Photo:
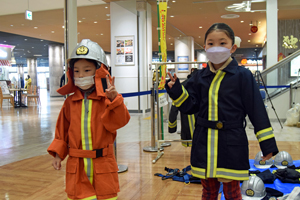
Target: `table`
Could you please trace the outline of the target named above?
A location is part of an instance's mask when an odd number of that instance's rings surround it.
[[[23,107],[27,107],[27,105],[23,104],[22,101],[22,92],[24,91],[28,91],[28,89],[22,88],[10,88],[9,90],[14,92],[14,100],[15,104],[14,107],[16,108]]]

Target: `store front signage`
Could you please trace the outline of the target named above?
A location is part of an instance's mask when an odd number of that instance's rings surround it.
[[[25,19],[30,20],[32,20],[32,11],[26,10],[25,15]]]
[[[262,60],[259,60],[255,61],[257,60],[247,59],[242,59],[241,62],[241,64],[246,65],[246,64],[251,65],[255,65],[253,64],[257,65],[255,64],[262,65]]]
[[[298,42],[298,38],[297,38],[292,35],[290,36],[283,36],[283,42],[282,46],[287,49],[293,49],[291,48],[295,49],[299,47],[296,45]]]

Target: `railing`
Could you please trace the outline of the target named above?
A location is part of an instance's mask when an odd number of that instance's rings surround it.
[[[283,86],[288,86],[292,85],[293,86],[297,85],[298,81],[299,71],[298,69],[300,65],[300,49],[292,54],[283,59],[274,65],[266,69],[261,72],[261,76],[264,81],[265,84],[269,86],[272,85]],[[271,98],[282,92],[286,91],[290,89],[288,88],[281,87],[283,88],[275,89],[271,89],[269,93]],[[273,79],[274,81],[274,77],[276,78],[275,82],[277,83],[273,84],[270,84],[270,82],[268,82],[268,79]],[[271,75],[270,74],[271,72],[275,72]]]

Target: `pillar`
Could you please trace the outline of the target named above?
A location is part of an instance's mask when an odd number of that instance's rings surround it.
[[[267,13],[266,11],[267,29],[267,48],[266,64],[267,68],[272,66],[278,62],[278,11],[278,4],[277,0],[266,0],[266,5]],[[268,74],[267,77],[267,85],[277,85],[277,70],[274,70],[274,71]]]
[[[115,82],[116,88],[119,93],[126,93],[150,90],[151,84],[149,84],[152,77],[151,67],[150,69],[148,64],[151,64],[152,58],[152,43],[151,6],[147,2],[141,1],[137,2],[136,0],[130,0],[126,1],[110,2],[111,30],[111,59],[112,75],[116,77]],[[125,104],[130,112],[142,112],[150,108],[150,104],[147,99],[148,98],[141,96],[143,97],[133,97],[125,98]],[[126,61],[124,59],[131,55],[126,53],[126,44],[123,46],[119,44],[117,46],[117,39],[120,42],[128,40],[133,40],[133,44],[127,48],[132,50],[132,56]],[[124,48],[125,53],[121,53],[121,47]],[[120,51],[117,55],[117,50],[118,48]],[[124,61],[120,60],[123,56]]]
[[[174,45],[175,43],[175,62],[192,61],[194,61],[194,38],[190,36],[183,36],[185,37],[181,37],[175,38]],[[178,78],[182,78],[183,79],[187,78],[187,75],[190,74],[192,65],[188,65],[182,64],[180,65],[176,65],[175,69],[175,73],[176,73]]]
[[[35,58],[27,58],[27,62],[28,74],[31,78],[31,85],[34,86],[38,86],[37,83],[37,59]]]
[[[55,91],[60,88],[60,80],[63,74],[64,59],[64,49],[62,45],[54,45],[50,44],[48,47],[49,68],[49,76],[50,92],[50,96],[61,96],[60,94]]]
[[[65,43],[64,50],[64,54],[65,72],[67,72],[68,65],[67,64],[67,60],[71,55],[72,51],[73,51],[77,44],[77,0],[65,0],[64,11],[64,25],[65,29],[64,38],[64,45]],[[67,76],[65,76],[65,83],[67,83]]]

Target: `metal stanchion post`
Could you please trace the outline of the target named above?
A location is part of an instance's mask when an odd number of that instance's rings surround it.
[[[128,169],[129,168],[125,165],[119,165],[118,163],[118,173],[122,173],[127,171]],[[116,141],[115,139],[114,145],[114,149],[116,161],[117,161],[117,150],[116,145]]]
[[[143,150],[149,152],[156,152],[158,151],[155,141],[155,103],[154,96],[155,98],[154,88],[151,88],[151,146],[144,147]],[[160,150],[163,150],[163,148],[160,148]]]
[[[156,92],[157,96],[156,94],[157,110],[157,124],[158,140],[162,140],[161,123],[161,119],[160,121],[161,116],[159,104],[159,87],[158,89],[159,82],[158,71],[159,65],[157,65],[155,66],[156,72],[156,84],[155,86]],[[158,146],[160,147],[166,147],[171,146],[171,143],[163,143],[165,142],[161,143],[162,144]]]

